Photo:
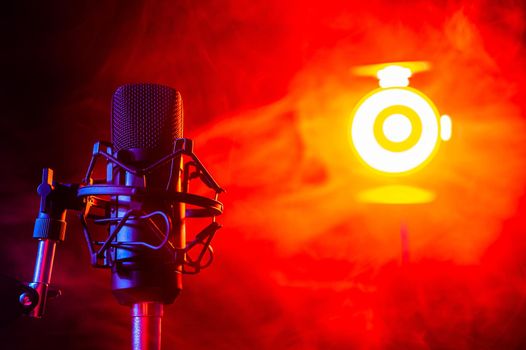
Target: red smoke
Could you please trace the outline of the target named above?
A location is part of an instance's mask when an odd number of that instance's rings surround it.
[[[524,347],[525,289],[524,193],[526,153],[524,88],[525,8],[513,1],[440,1],[368,2],[330,1],[308,4],[303,1],[156,1],[133,6],[109,2],[101,10],[84,5],[52,15],[59,23],[53,37],[40,37],[47,55],[69,67],[51,67],[61,74],[75,72],[69,92],[62,91],[46,112],[67,130],[48,149],[61,149],[67,164],[62,171],[79,180],[88,160],[91,142],[109,138],[109,102],[113,89],[125,82],[145,81],[164,83],[180,90],[185,102],[185,135],[196,140],[196,151],[226,191],[222,231],[215,238],[216,261],[209,270],[185,280],[185,289],[174,305],[166,308],[163,340],[166,349],[511,349]],[[395,180],[370,173],[355,159],[347,135],[351,110],[361,97],[378,86],[375,78],[352,75],[353,66],[408,60],[429,60],[433,69],[413,76],[410,85],[426,93],[453,121],[453,140],[443,144],[433,162],[419,173]],[[128,348],[128,312],[111,298],[108,271],[92,271],[76,224],[72,224],[57,261],[54,280],[65,289],[65,295],[49,305],[49,317],[36,323],[21,320],[6,338],[6,344],[33,344],[24,337],[29,326],[47,345],[59,339],[70,348]],[[355,198],[362,189],[385,183],[415,184],[438,193],[434,203],[405,206],[360,204]],[[16,196],[23,205],[2,213],[2,224],[29,237],[30,224],[22,224],[36,215],[37,195]],[[30,272],[34,243],[9,241],[10,264],[15,264],[17,273]],[[409,237],[409,263],[401,264],[400,224],[407,225]],[[75,15],[74,26],[66,17]]]

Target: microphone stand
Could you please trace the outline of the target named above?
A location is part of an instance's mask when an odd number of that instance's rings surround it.
[[[21,304],[31,309],[28,313],[30,317],[41,318],[45,310],[46,302],[49,297],[55,297],[60,295],[60,291],[50,287],[51,278],[53,267],[56,247],[58,242],[64,241],[66,229],[66,213],[68,209],[73,209],[78,210],[82,207],[82,203],[77,197],[77,193],[78,185],[69,185],[59,184],[53,181],[53,170],[49,168],[44,168],[42,175],[42,182],[38,187],[37,191],[41,198],[39,213],[34,225],[33,238],[38,239],[38,249],[34,269],[33,281],[28,286],[37,292],[34,293],[23,292],[20,296],[19,300]]]
[[[40,197],[40,209],[34,225],[33,238],[38,239],[38,249],[35,262],[32,282],[26,284],[5,276],[0,276],[0,307],[2,311],[0,317],[0,326],[9,324],[22,314],[37,318],[41,318],[45,310],[47,299],[59,296],[61,291],[50,286],[56,248],[57,244],[64,240],[66,227],[66,210],[71,209],[79,210],[82,206],[82,201],[77,198],[78,185],[59,184],[53,181],[53,169],[44,168],[42,174],[42,181],[37,190]]]
[[[163,304],[158,302],[148,302],[146,301],[133,304],[131,308],[132,326],[132,350],[161,350],[161,323],[163,315]]]

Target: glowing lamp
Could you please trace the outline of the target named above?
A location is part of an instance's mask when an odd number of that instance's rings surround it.
[[[353,113],[350,134],[351,140],[355,150],[362,161],[369,166],[379,171],[392,174],[401,174],[413,171],[423,166],[430,161],[438,149],[441,140],[446,141],[451,138],[451,118],[446,115],[440,116],[435,106],[430,99],[421,92],[408,86],[412,73],[409,68],[397,65],[388,65],[379,70],[376,75],[379,80],[380,88],[373,91],[364,97],[355,108]]]

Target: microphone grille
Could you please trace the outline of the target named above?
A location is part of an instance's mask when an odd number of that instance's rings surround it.
[[[112,103],[112,141],[115,153],[121,150],[137,148],[160,153],[161,154],[171,152],[174,140],[183,136],[183,112],[182,99],[180,93],[174,89],[163,85],[147,83],[139,84],[129,84],[121,86],[114,92]]]

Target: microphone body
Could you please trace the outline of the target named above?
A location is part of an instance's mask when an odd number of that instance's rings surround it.
[[[224,192],[194,153],[192,140],[183,138],[183,112],[181,95],[175,90],[166,86],[154,84],[128,84],[118,88],[114,94],[112,104],[112,142],[97,142],[94,146],[91,160],[85,177],[80,184],[66,185],[53,181],[52,169],[44,169],[42,183],[39,187],[41,207],[35,226],[34,237],[40,240],[32,287],[19,296],[20,304],[35,317],[42,317],[47,296],[58,294],[49,288],[56,243],[64,240],[66,223],[66,210],[80,211],[80,220],[93,267],[111,268],[113,294],[119,303],[130,307],[132,322],[132,350],[159,350],[161,342],[161,324],[163,305],[172,303],[182,291],[182,274],[196,274],[211,264],[214,256],[211,242],[216,232],[221,226],[215,218],[223,213],[223,205],[219,200],[219,194]],[[189,243],[186,239],[186,221],[190,218],[212,220]],[[190,180],[198,180],[214,193],[212,197],[189,193]],[[97,179],[92,178],[97,163],[102,157],[106,162],[106,178]],[[93,229],[96,225],[106,227],[104,233]],[[101,232],[105,238],[100,240]]]
[[[144,301],[171,304],[182,289],[182,258],[173,252],[184,249],[185,239],[184,204],[163,201],[153,196],[120,196],[112,197],[111,216],[120,221],[131,211],[135,213],[126,221],[116,236],[116,240],[123,248],[114,248],[108,252],[114,255],[114,263],[112,267],[112,290],[119,303],[130,306]],[[175,140],[181,138],[183,121],[181,96],[177,91],[168,87],[154,84],[135,84],[122,86],[114,93],[112,108],[112,140],[114,156],[120,161],[133,168],[145,168],[173,150]],[[108,181],[116,185],[142,190],[146,193],[154,191],[166,191],[171,189],[181,193],[182,159],[178,157],[167,166],[152,174],[135,174],[123,169],[115,168]],[[173,227],[164,229],[172,237],[171,242],[172,250],[168,244],[157,251],[133,242],[146,242],[157,246],[163,239],[152,227],[152,220],[154,225],[162,226],[155,217],[147,220],[134,218],[151,212],[163,212]],[[114,230],[118,224],[110,225],[110,230]]]

